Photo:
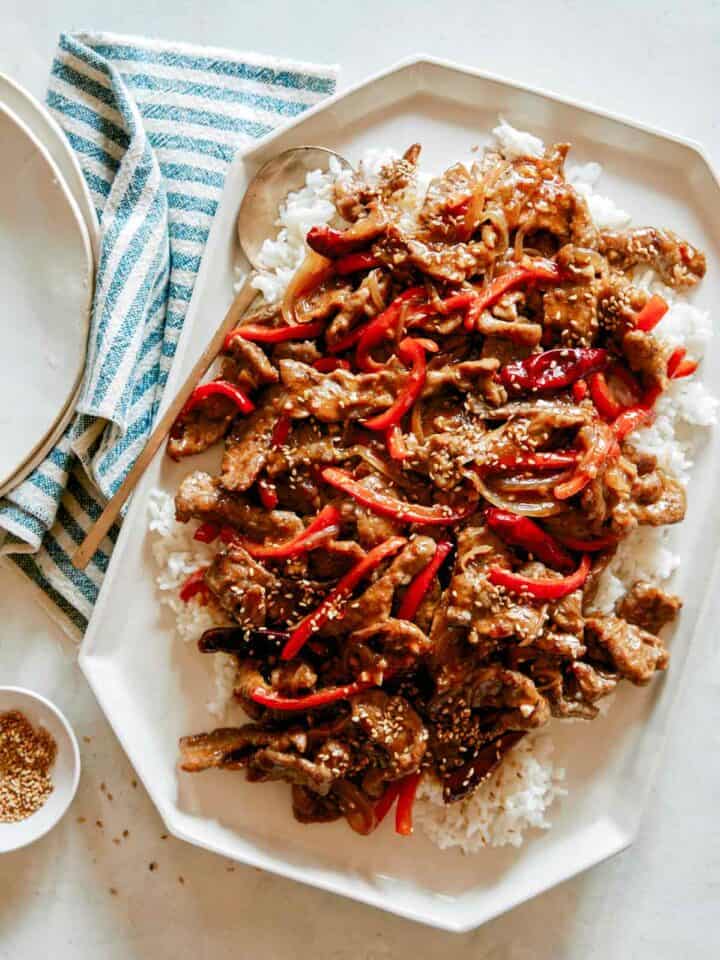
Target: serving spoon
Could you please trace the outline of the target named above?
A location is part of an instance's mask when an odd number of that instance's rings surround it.
[[[247,189],[238,213],[237,230],[240,246],[249,263],[256,268],[262,267],[260,253],[264,241],[277,234],[278,209],[289,193],[303,187],[308,172],[319,169],[326,172],[333,157],[343,169],[352,169],[350,163],[339,154],[321,147],[302,146],[285,151],[267,162],[257,171]],[[220,352],[227,334],[236,327],[258,294],[251,284],[252,276],[249,272],[221,323],[156,426],[128,475],[110,500],[73,555],[72,562],[77,569],[85,569],[131,493],[166,437],[195,387]]]

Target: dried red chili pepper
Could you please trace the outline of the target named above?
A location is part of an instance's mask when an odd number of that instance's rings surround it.
[[[500,372],[500,379],[508,389],[523,390],[536,392],[555,391],[569,386],[574,382],[608,366],[609,356],[607,350],[600,348],[555,348],[531,356],[523,360],[514,361],[504,366]]]

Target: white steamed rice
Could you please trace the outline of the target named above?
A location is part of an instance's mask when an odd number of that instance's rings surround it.
[[[475,853],[487,846],[521,846],[526,831],[531,828],[549,829],[551,825],[546,813],[555,799],[568,793],[562,784],[565,776],[564,770],[552,764],[553,742],[548,732],[523,738],[509,753],[494,774],[466,799],[448,805],[443,802],[441,786],[435,779],[424,778],[418,790],[414,819],[430,839],[442,849],[459,846],[464,853]]]
[[[181,524],[176,521],[173,498],[162,490],[152,490],[148,503],[148,524],[151,535],[151,548],[158,571],[156,581],[161,603],[173,612],[176,634],[184,642],[196,642],[204,631],[229,622],[214,605],[203,605],[196,599],[186,603],[179,598],[179,589],[190,574],[210,562],[215,552],[212,546],[193,540],[198,523]],[[213,656],[214,678],[206,703],[208,711],[218,718],[222,718],[232,697],[236,670],[234,658],[222,653]]]
[[[430,839],[442,848],[457,847],[470,854],[486,846],[519,845],[528,828],[549,828],[547,813],[554,800],[567,792],[562,786],[565,771],[552,763],[553,741],[547,731],[525,737],[508,755],[497,772],[469,798],[453,805],[443,805],[440,785],[426,778],[419,790],[415,818]],[[215,607],[179,601],[178,590],[187,575],[211,559],[213,549],[191,539],[197,524],[180,525],[175,521],[172,498],[156,490],[149,501],[149,520],[161,602],[172,610],[180,639],[195,641],[205,629],[227,622]],[[290,194],[278,213],[279,237],[265,242],[261,254],[263,266],[252,282],[267,301],[278,301],[306,253],[304,237],[310,228],[337,220],[331,194],[336,177],[347,176],[334,164],[326,174],[318,171],[308,174],[304,189]],[[718,402],[697,379],[673,383],[658,402],[655,424],[632,435],[634,446],[656,456],[661,466],[686,484],[690,474],[694,449],[702,442],[702,428],[716,424]],[[600,612],[611,612],[615,603],[635,580],[643,579],[660,585],[670,579],[680,560],[670,547],[671,533],[666,529],[642,527],[624,541],[602,577],[595,605]],[[686,346],[690,355],[700,360],[712,336],[711,318],[664,286],[651,269],[642,269],[635,278],[638,285],[665,297],[671,308],[654,332],[674,346]],[[568,168],[568,179],[584,198],[598,228],[625,229],[632,217],[596,189],[603,170],[596,162]],[[528,132],[519,131],[502,119],[493,132],[501,152],[508,158],[540,155],[545,148],[541,140]],[[235,667],[231,656],[215,655],[215,679],[207,704],[209,712],[221,718],[232,695]],[[374,178],[382,165],[398,155],[393,150],[373,150],[364,155],[361,166],[364,176]],[[418,179],[418,194],[410,203],[420,202],[432,174],[423,170]]]

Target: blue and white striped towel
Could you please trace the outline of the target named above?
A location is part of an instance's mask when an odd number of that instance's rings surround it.
[[[276,128],[334,91],[337,69],[282,61],[270,57],[103,34],[61,36],[46,100],[76,152],[94,200],[102,229],[87,371],[74,421],[44,463],[22,484],[0,501],[0,550],[43,590],[49,611],[73,637],[81,637],[90,616],[119,530],[113,527],[84,573],[73,568],[69,557],[103,507],[99,494],[109,498],[121,483],[148,436],[171,365],[210,228],[230,162],[238,148]]]

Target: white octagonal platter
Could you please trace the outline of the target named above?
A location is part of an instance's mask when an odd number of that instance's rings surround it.
[[[552,724],[557,761],[567,769],[568,796],[552,808],[553,830],[529,836],[524,847],[485,851],[472,857],[437,849],[419,834],[406,841],[384,828],[369,838],[357,837],[343,823],[305,828],[292,820],[286,784],[248,785],[242,775],[213,770],[197,777],[177,777],[177,738],[215,725],[204,706],[211,693],[211,665],[193,647],[174,640],[169,615],[159,607],[146,531],[147,494],[157,486],[171,493],[194,464],[175,465],[159,454],[135,494],[82,649],[80,665],[169,829],[174,835],[227,856],[451,931],[467,930],[625,848],[635,836],[662,746],[669,710],[711,581],[720,514],[713,506],[714,479],[720,470],[719,438],[711,432],[694,469],[686,522],[673,533],[672,547],[684,558],[673,585],[686,602],[671,642],[672,664],[668,674],[645,689],[621,689],[608,715],[589,724]],[[605,166],[601,189],[640,222],[672,227],[707,252],[711,269],[692,300],[707,309],[720,300],[720,188],[701,151],[693,145],[618,118],[470,70],[422,57],[402,64],[326,102],[237,158],[229,173],[166,394],[166,403],[200,352],[231,299],[235,250],[235,217],[248,180],[263,161],[296,144],[318,144],[337,150],[354,162],[370,146],[402,149],[419,140],[430,168],[439,170],[486,142],[499,114],[516,126],[533,131],[547,142],[571,140],[574,162],[598,161]],[[720,359],[713,353],[702,363],[704,380],[720,394]]]

